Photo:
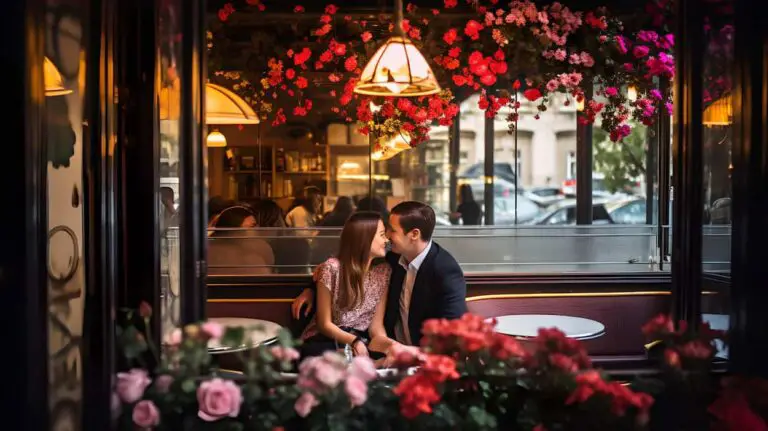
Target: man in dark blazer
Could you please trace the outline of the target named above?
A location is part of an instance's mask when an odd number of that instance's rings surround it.
[[[436,318],[456,319],[467,313],[466,298],[466,285],[462,269],[450,253],[431,240],[436,223],[434,210],[423,202],[407,201],[399,204],[392,209],[389,220],[389,236],[393,249],[385,258],[393,268],[390,280],[384,322],[387,336],[402,344],[411,345],[419,345],[422,335],[421,329],[424,321]],[[292,312],[294,318],[299,319],[306,317],[313,307],[314,291],[308,287],[293,301]],[[300,311],[306,306],[304,317]]]
[[[435,214],[432,208],[424,203],[413,201],[405,201],[396,206],[391,210],[389,236],[392,246],[392,252],[386,257],[392,266],[384,323],[387,335],[403,345],[419,345],[422,335],[421,329],[424,321],[436,318],[456,319],[467,313],[466,298],[466,285],[462,269],[452,255],[432,240],[435,224]]]

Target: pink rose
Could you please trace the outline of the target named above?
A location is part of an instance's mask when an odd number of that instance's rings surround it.
[[[209,422],[218,420],[228,416],[233,418],[238,416],[243,399],[240,389],[233,381],[214,378],[201,384],[197,391],[197,397],[199,406],[198,417]]]
[[[165,344],[172,346],[177,346],[181,344],[182,340],[182,333],[181,329],[177,328],[165,335],[164,340]]]
[[[125,403],[132,404],[139,400],[143,395],[145,390],[151,382],[146,370],[140,369],[132,369],[126,373],[117,373],[116,391],[120,399]]]
[[[174,380],[173,376],[167,375],[161,375],[155,378],[155,386],[158,393],[167,393],[170,387]]]
[[[557,90],[560,84],[559,80],[553,79],[546,84],[546,87],[549,92],[553,92]]]
[[[329,388],[334,388],[344,379],[344,371],[333,365],[325,361],[319,361],[315,364],[314,371],[314,375],[318,382]]]
[[[295,409],[298,415],[303,418],[307,417],[311,411],[315,406],[319,405],[319,401],[309,392],[304,392],[296,401],[295,405]]]
[[[345,391],[350,401],[353,406],[361,406],[366,402],[367,398],[367,383],[363,380],[355,376],[351,376],[347,378],[345,385]]]
[[[212,339],[217,340],[223,336],[225,328],[220,324],[216,322],[208,321],[201,325],[202,331]]]
[[[300,355],[295,349],[288,347],[278,346],[270,348],[270,352],[275,359],[279,361],[294,361],[299,359]]]
[[[637,59],[645,57],[649,54],[650,51],[648,47],[643,45],[639,45],[634,47],[633,52],[633,54]]]
[[[377,378],[378,376],[374,363],[369,357],[358,356],[353,358],[348,371],[350,375],[359,379],[365,382],[368,382]]]
[[[133,422],[140,428],[150,428],[159,425],[160,421],[160,414],[158,409],[152,401],[148,400],[142,400],[135,405],[132,415]]]

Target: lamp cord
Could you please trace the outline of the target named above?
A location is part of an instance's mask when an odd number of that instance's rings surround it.
[[[399,36],[406,36],[402,26],[403,20],[403,13],[402,0],[395,0],[395,18],[394,33]]]

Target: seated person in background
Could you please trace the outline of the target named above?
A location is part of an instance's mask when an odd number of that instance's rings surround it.
[[[456,212],[451,214],[451,222],[454,224],[458,224],[459,218],[464,226],[473,225],[481,225],[482,211],[480,205],[475,200],[471,187],[467,184],[462,184],[459,190],[459,204]]]
[[[355,206],[352,199],[346,196],[343,196],[338,198],[333,210],[324,215],[323,220],[317,225],[323,227],[342,227],[355,210]]]
[[[212,275],[257,275],[270,274],[275,263],[274,253],[271,246],[265,240],[258,238],[258,232],[253,229],[256,225],[256,219],[250,208],[243,206],[233,206],[224,210],[211,220],[212,227],[224,230],[217,230],[213,231],[208,243],[208,273]]]
[[[286,216],[286,226],[296,228],[307,228],[315,226],[322,206],[322,198],[320,190],[316,187],[311,186],[305,188],[303,196],[296,198],[295,205]]]
[[[384,200],[376,196],[367,196],[360,199],[357,203],[357,211],[373,211],[379,213],[386,224],[389,220],[389,212],[387,208],[386,204]]]
[[[317,293],[317,310],[315,316],[304,331],[301,337],[304,342],[301,348],[302,357],[315,356],[350,345],[355,356],[368,356],[368,330],[376,313],[383,314],[383,306],[377,311],[377,304],[383,304],[391,270],[388,264],[371,265],[374,258],[385,256],[387,240],[384,225],[378,213],[362,212],[351,216],[342,230],[338,255],[329,259],[317,267],[314,275]]]
[[[219,214],[225,209],[230,207],[235,206],[235,202],[231,200],[227,200],[220,196],[215,196],[211,198],[210,197],[208,206],[209,210],[208,216],[209,222],[208,227],[213,227],[213,223]]]
[[[382,300],[370,327],[371,340],[370,345],[373,350],[383,352],[396,342],[407,345],[419,345],[422,335],[421,329],[425,320],[439,318],[454,319],[460,317],[467,312],[466,297],[466,285],[462,269],[450,253],[431,240],[436,223],[434,211],[427,204],[408,200],[394,207],[391,214],[389,235],[393,251],[387,254],[386,259],[392,269],[386,299]],[[305,315],[311,311],[314,291],[308,287],[292,302],[293,317],[299,320],[302,308],[306,306]]]

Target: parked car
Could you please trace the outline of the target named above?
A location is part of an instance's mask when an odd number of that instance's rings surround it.
[[[559,201],[565,199],[561,189],[556,187],[535,187],[533,188],[525,189],[522,194],[542,208],[546,208],[550,205]]]
[[[500,163],[494,163],[494,177],[502,179],[514,185],[516,174],[511,164],[499,162]],[[485,176],[484,163],[476,163],[467,168],[464,172],[458,175],[458,178],[463,179],[481,179]]]
[[[540,206],[522,194],[518,194],[517,199],[517,218],[515,218],[515,196],[494,199],[494,225],[515,225],[515,221],[519,224],[524,224],[538,216],[541,212]]]
[[[576,225],[576,201],[572,199],[553,204],[548,211],[533,219],[525,224],[534,225]],[[592,225],[602,225],[614,223],[605,206],[605,202],[594,202],[592,210],[593,215],[592,220]]]
[[[597,197],[609,199],[622,199],[631,196],[644,194],[644,192],[641,181],[635,181],[628,193],[620,192],[613,193],[607,190],[604,179],[604,175],[598,172],[594,172],[592,178],[592,187],[593,197]],[[576,178],[570,178],[565,180],[564,180],[561,186],[561,193],[567,197],[576,197]]]
[[[646,224],[646,209],[647,207],[645,199],[630,199],[628,200],[616,201],[608,203],[606,205],[607,210],[615,224]]]

